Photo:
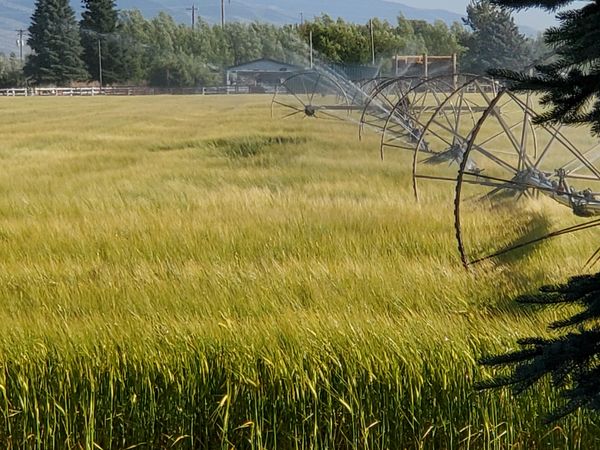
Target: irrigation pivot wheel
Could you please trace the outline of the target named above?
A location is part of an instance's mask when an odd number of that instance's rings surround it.
[[[537,98],[519,96],[504,89],[490,104],[481,117],[469,138],[461,160],[455,192],[455,227],[461,259],[465,267],[491,259],[512,256],[517,249],[534,249],[532,245],[561,235],[586,230],[600,224],[600,219],[589,219],[600,215],[600,172],[594,163],[600,158],[600,143],[584,139],[577,130],[546,125],[531,127],[531,121],[538,116]]]
[[[445,99],[455,90],[452,84],[444,77],[423,80],[410,88],[405,94],[400,97],[388,114],[381,133],[380,150],[381,159],[384,159],[386,149],[394,149],[413,150],[423,132],[425,125],[431,116],[440,106]]]
[[[368,91],[363,90],[367,97],[361,114],[359,126],[359,137],[361,140],[365,126],[376,131],[378,133],[382,133],[387,119],[391,112],[401,99],[405,97],[412,87],[422,81],[422,79],[413,77],[396,77],[377,80],[374,84],[368,85],[369,89]]]
[[[355,90],[354,97],[352,100],[352,104],[359,104],[358,98],[362,98],[364,102],[368,101],[375,93],[381,84],[386,82],[390,77],[376,77],[362,80],[355,82],[357,89]]]
[[[352,105],[352,99],[356,97],[353,92],[347,92],[354,88],[341,80],[336,80],[332,75],[316,70],[309,70],[296,73],[285,79],[277,88],[272,100],[272,118],[286,119],[292,117],[317,118],[331,120],[347,120],[353,111],[357,111],[361,108]],[[360,95],[355,101],[362,102]]]
[[[458,76],[462,81],[460,85],[442,101],[439,105],[429,116],[412,148],[413,153],[412,170],[413,188],[415,196],[419,200],[419,181],[426,180],[434,180],[455,183],[458,171],[468,141],[473,130],[481,116],[487,109],[496,96],[497,90],[496,82],[488,77],[466,74],[462,74]],[[504,105],[498,105],[497,110],[501,111]]]

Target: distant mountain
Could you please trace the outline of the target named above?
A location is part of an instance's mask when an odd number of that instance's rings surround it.
[[[279,24],[301,22],[301,13],[306,20],[325,13],[333,17],[342,17],[348,21],[364,23],[371,17],[379,17],[393,22],[400,13],[410,19],[418,19],[430,21],[441,20],[449,24],[462,19],[460,14],[440,9],[421,9],[412,7],[390,0],[326,0],[231,0],[226,0],[226,20],[243,21],[261,21]],[[33,0],[0,0],[0,51],[7,53],[16,50],[16,29],[27,29],[33,7]],[[164,10],[180,22],[190,22],[190,14],[187,10],[195,0],[121,0],[117,2],[120,9],[140,9],[145,16],[150,17]],[[210,22],[218,22],[220,18],[220,0],[198,0],[199,16]],[[81,0],[70,0],[78,13],[81,9]],[[523,26],[523,32],[534,35],[537,31]]]

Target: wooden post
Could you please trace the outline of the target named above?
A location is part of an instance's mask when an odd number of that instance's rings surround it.
[[[458,89],[458,81],[459,83],[458,76],[458,64],[457,55],[455,52],[452,56],[452,61],[453,81],[453,86],[455,90]]]
[[[427,53],[426,55],[425,53],[423,56],[423,61],[424,69],[423,71],[424,79],[428,79],[429,77],[429,71],[428,62],[429,62]]]

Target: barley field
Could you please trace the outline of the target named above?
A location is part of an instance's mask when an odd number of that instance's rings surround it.
[[[268,96],[236,97],[70,98],[1,99],[0,107],[0,447],[51,449],[197,448],[202,449],[588,449],[600,446],[600,418],[585,412],[548,426],[543,414],[562,402],[546,385],[517,398],[507,391],[476,393],[472,383],[492,375],[476,363],[482,355],[515,348],[517,338],[547,333],[545,324],[566,312],[517,307],[513,297],[579,273],[594,249],[594,231],[543,243],[466,272],[461,266],[454,237],[452,185],[426,183],[419,204],[412,195],[410,154],[388,152],[386,162],[379,161],[378,136],[372,133],[359,143],[356,125],[307,119],[271,120]],[[543,201],[509,212],[543,227],[565,215],[562,207]],[[483,235],[499,226],[493,216],[479,215],[471,225]]]

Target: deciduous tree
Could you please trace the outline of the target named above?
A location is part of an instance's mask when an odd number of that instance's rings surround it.
[[[8,57],[3,54],[0,54],[0,88],[10,88],[22,86],[24,84],[23,69],[23,63],[13,54],[9,55]]]

